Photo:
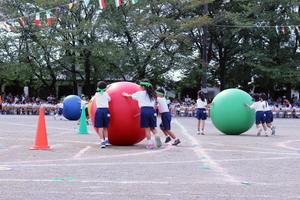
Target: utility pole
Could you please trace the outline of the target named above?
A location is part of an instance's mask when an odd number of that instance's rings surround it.
[[[202,63],[202,91],[205,93],[207,93],[207,67],[208,63],[207,54],[207,42],[208,32],[208,28],[205,24],[203,27],[203,46]],[[204,13],[205,15],[208,14],[208,5],[206,2],[204,5]]]

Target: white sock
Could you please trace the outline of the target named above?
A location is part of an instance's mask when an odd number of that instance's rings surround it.
[[[148,140],[148,145],[153,143],[152,142],[151,140]]]

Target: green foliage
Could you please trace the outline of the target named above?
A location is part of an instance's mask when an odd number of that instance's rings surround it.
[[[206,73],[209,85],[220,85],[221,89],[236,87],[249,91],[258,85],[268,91],[286,88],[287,85],[299,89],[299,33],[291,34],[288,29],[286,34],[276,33],[275,26],[300,25],[299,15],[296,11],[299,6],[297,0],[269,0],[265,1],[237,0],[226,1],[220,0],[209,0],[205,1],[193,0],[188,1],[168,0],[141,0],[136,4],[132,4],[127,1],[123,1],[123,5],[116,8],[113,1],[106,1],[107,8],[100,10],[98,1],[94,0],[86,7],[82,1],[77,1],[73,8],[69,8],[70,1],[55,1],[37,0],[28,2],[24,0],[0,1],[0,19],[10,26],[12,18],[17,22],[20,17],[25,21],[25,26],[17,25],[15,31],[9,31],[2,28],[0,54],[1,58],[0,69],[1,84],[7,84],[17,80],[20,85],[31,84],[30,89],[36,89],[36,84],[46,89],[46,93],[58,93],[54,90],[60,80],[74,86],[72,92],[76,93],[77,84],[84,84],[85,94],[90,95],[94,93],[93,88],[100,79],[108,82],[123,81],[136,81],[143,78],[150,78],[155,85],[179,92],[185,88],[201,88],[202,76]],[[203,70],[203,26],[208,26],[208,66],[207,73]],[[173,82],[171,74],[178,70],[184,76],[179,83]],[[46,10],[51,10],[52,24],[46,24]],[[41,25],[34,25],[35,15],[39,11],[41,18]],[[208,3],[209,13],[204,13],[204,3]]]

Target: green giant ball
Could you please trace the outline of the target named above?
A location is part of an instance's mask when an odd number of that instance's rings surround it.
[[[217,95],[213,100],[214,104],[210,108],[210,114],[212,122],[217,129],[225,134],[230,135],[238,135],[245,132],[250,129],[253,125],[255,120],[255,110],[250,109],[244,104],[245,102],[250,105],[253,103],[252,98],[249,94],[242,90],[238,89],[232,89],[228,89],[224,90]]]

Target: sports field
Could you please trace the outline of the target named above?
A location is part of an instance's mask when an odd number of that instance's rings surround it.
[[[254,126],[248,131],[240,135],[231,136],[223,134],[214,127],[209,117],[206,123],[205,135],[196,135],[196,119],[192,117],[174,117],[172,123],[172,130],[180,139],[182,143],[177,146],[163,143],[162,148],[146,149],[146,140],[132,146],[109,146],[103,150],[99,145],[99,139],[92,126],[88,125],[88,130],[91,134],[77,134],[79,126],[76,121],[63,121],[55,120],[50,116],[45,116],[48,143],[52,150],[27,150],[35,144],[38,121],[38,116],[0,115],[0,184],[1,192],[0,199],[8,200],[27,199],[33,200],[40,199],[132,199],[224,199],[300,199],[300,173],[299,169],[300,153],[300,139],[299,135],[300,119],[275,119],[274,124],[277,128],[275,136],[256,136],[256,131]],[[159,129],[159,134],[164,142],[165,137]]]

